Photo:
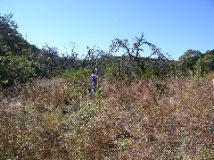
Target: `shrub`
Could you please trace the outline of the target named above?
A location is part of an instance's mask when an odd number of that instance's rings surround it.
[[[32,79],[36,77],[36,69],[39,68],[39,64],[33,61],[26,60],[25,57],[22,57],[9,55],[7,56],[0,56],[0,84],[6,85],[7,84],[18,83],[25,83]]]

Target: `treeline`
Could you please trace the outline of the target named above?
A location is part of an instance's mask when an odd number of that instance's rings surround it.
[[[17,25],[12,19],[12,14],[8,15],[0,15],[0,83],[3,84],[24,83],[34,78],[39,77],[48,77],[57,74],[58,70],[63,70],[74,67],[76,60],[76,56],[72,54],[68,56],[60,57],[57,48],[51,47],[47,45],[40,49],[34,45],[33,45],[26,41],[23,37],[17,30]]]
[[[123,77],[134,78],[139,76],[143,76],[147,78],[154,76],[180,75],[185,76],[193,75],[202,76],[214,69],[214,50],[207,51],[206,54],[196,50],[188,50],[180,57],[178,61],[174,61],[169,59],[168,55],[162,52],[161,49],[146,40],[143,34],[139,37],[135,38],[134,42],[130,43],[127,39],[123,40],[117,38],[113,40],[110,46],[110,51],[106,52],[102,50],[94,48],[87,48],[87,55],[83,58],[79,58],[78,54],[73,47],[67,54],[60,54],[57,48],[46,45],[42,49],[26,41],[18,31],[18,27],[12,18],[12,14],[6,15],[0,15],[0,85],[5,86],[16,84],[25,83],[39,77],[41,78],[48,77],[57,76],[69,71],[73,72],[85,68],[99,68],[101,72],[108,76]],[[143,47],[147,47],[150,51],[149,55],[146,56]],[[123,54],[122,56],[115,56],[119,50],[122,50]]]

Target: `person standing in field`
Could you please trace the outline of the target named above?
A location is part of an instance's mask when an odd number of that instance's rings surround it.
[[[95,94],[97,90],[98,80],[97,69],[93,70],[92,70],[90,78],[91,78],[91,93],[94,94]]]

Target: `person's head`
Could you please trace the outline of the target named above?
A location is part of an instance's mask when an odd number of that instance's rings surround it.
[[[93,69],[91,73],[93,74],[97,74],[98,72],[96,67],[95,69]]]
[[[94,69],[90,72],[93,74],[95,74],[96,73]]]

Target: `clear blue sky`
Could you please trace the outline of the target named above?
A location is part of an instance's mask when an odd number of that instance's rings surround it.
[[[0,0],[0,10],[1,14],[5,14],[12,13],[19,27],[19,32],[31,43],[41,47],[47,43],[48,45],[57,47],[61,52],[65,52],[65,47],[70,42],[75,42],[78,47],[78,52],[84,52],[87,45],[91,47],[95,45],[104,50],[108,51],[111,41],[115,38],[126,38],[131,41],[134,37],[138,36],[143,32],[147,40],[155,44],[165,52],[171,54],[172,58],[176,59],[184,52],[188,49],[195,49],[204,52],[207,50],[214,49],[214,0]]]

